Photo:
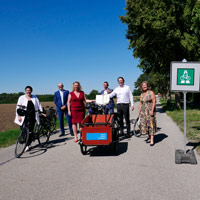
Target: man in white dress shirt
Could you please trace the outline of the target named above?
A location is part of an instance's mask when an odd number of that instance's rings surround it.
[[[129,106],[129,102],[131,102],[131,111],[135,110],[134,109],[134,102],[132,93],[129,86],[128,85],[124,85],[124,78],[122,77],[120,77],[116,80],[118,80],[119,86],[116,88],[114,90],[110,95],[110,99],[111,98],[115,96],[117,97],[117,110],[119,118],[120,131],[123,136],[123,115],[124,117],[126,122],[127,130],[127,136],[130,137],[130,117]]]

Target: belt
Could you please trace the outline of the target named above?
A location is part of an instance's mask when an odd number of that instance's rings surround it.
[[[116,105],[129,105],[129,103],[119,103]]]

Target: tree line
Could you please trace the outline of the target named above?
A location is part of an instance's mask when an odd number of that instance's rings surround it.
[[[0,104],[6,104],[13,103],[17,103],[18,98],[22,95],[24,94],[24,92],[20,92],[18,93],[1,93],[0,96]],[[45,95],[38,94],[40,95],[36,95],[41,102],[49,102],[54,101],[54,95],[52,94],[43,94]],[[89,99],[95,99],[97,94],[98,94],[100,93],[96,90],[92,90],[89,94],[86,94],[86,98]]]
[[[188,61],[200,61],[200,0],[150,0],[126,0],[126,12],[125,16],[120,16],[121,22],[127,24],[127,30],[126,37],[129,42],[129,49],[131,49],[135,58],[139,58],[139,63],[138,67],[144,72],[139,77],[135,83],[136,91],[139,91],[139,87],[142,81],[147,80],[150,84],[155,93],[161,93],[165,96],[170,97],[170,63],[173,61],[181,61],[185,59]],[[193,102],[200,100],[200,94],[197,93],[190,95]],[[177,106],[181,97],[179,93],[176,93],[176,100]]]

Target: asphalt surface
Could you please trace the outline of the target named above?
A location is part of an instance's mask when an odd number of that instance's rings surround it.
[[[184,164],[175,164],[175,149],[183,149],[184,141],[183,135],[177,126],[162,110],[159,104],[157,106],[157,122],[159,130],[155,137],[155,145],[152,147],[144,141],[146,137],[137,138],[133,136],[130,138],[121,137],[120,141],[118,154],[114,155],[109,147],[101,148],[92,147],[86,156],[81,154],[79,145],[73,142],[73,137],[68,134],[66,136],[59,138],[57,133],[51,136],[49,145],[42,149],[37,145],[29,152],[24,153],[22,157],[18,159],[14,158],[14,145],[7,148],[0,149],[0,199],[5,200],[21,200],[25,199],[32,200],[40,199],[59,200],[63,199],[72,200],[98,200],[103,199],[116,200],[120,199],[131,200],[200,200],[200,158],[195,151],[198,165]],[[135,109],[131,114],[132,123],[136,117],[138,104],[136,102]],[[194,147],[190,144],[188,144],[187,149]]]

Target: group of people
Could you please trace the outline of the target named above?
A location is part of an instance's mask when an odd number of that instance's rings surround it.
[[[88,100],[85,95],[79,82],[75,81],[72,87],[72,93],[64,89],[63,83],[58,83],[58,90],[54,94],[54,102],[56,106],[60,127],[60,137],[65,135],[64,124],[64,116],[66,117],[71,135],[74,136],[74,142],[78,142],[77,130],[77,126],[79,123],[79,130],[81,131],[80,123],[85,117],[85,104],[88,103],[95,102],[95,100]],[[127,136],[130,137],[131,135],[130,120],[130,110],[133,111],[134,109],[134,102],[132,93],[129,86],[124,84],[126,82],[122,76],[117,79],[119,86],[113,90],[108,87],[110,85],[106,80],[104,83],[104,90],[100,91],[102,95],[109,95],[110,99],[109,103],[107,105],[101,106],[105,114],[113,114],[115,105],[114,102],[113,97],[116,97],[117,109],[118,116],[119,120],[119,127],[120,135],[124,135],[124,126],[123,119],[125,119],[127,131]],[[155,112],[156,100],[154,92],[150,90],[149,84],[145,81],[141,83],[141,93],[139,105],[138,110],[138,117],[140,117],[140,126],[142,134],[148,134],[149,136],[146,141],[152,146],[154,145],[154,134],[156,131],[156,121]],[[27,86],[25,89],[25,95],[20,96],[17,103],[17,109],[19,105],[24,105],[28,108],[26,109],[39,110],[42,112],[42,107],[38,99],[35,95],[31,95],[33,90],[31,86]],[[26,119],[20,115],[16,112],[15,122],[21,126]],[[32,122],[32,127],[34,126],[35,122],[39,123],[38,112],[32,112],[35,113],[31,118]],[[131,102],[131,108],[128,107]]]

